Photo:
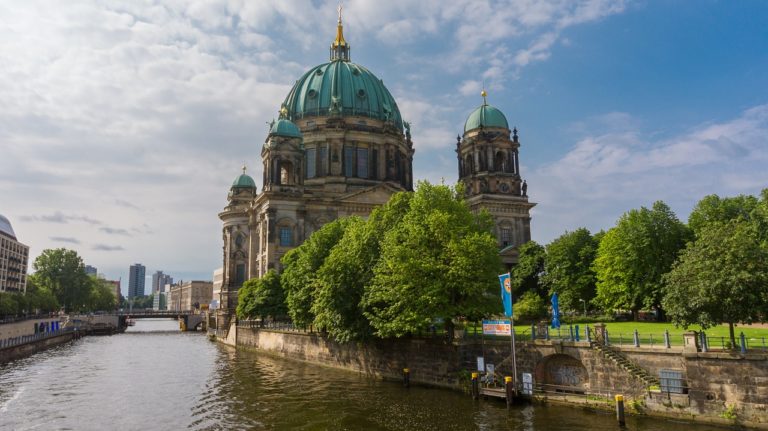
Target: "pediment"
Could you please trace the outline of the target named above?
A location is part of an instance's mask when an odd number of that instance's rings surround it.
[[[386,183],[382,183],[368,188],[358,190],[339,197],[337,201],[345,203],[359,203],[379,205],[386,203],[393,194],[403,190],[401,190]]]

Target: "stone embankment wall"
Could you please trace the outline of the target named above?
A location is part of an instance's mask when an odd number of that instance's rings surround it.
[[[604,407],[611,407],[613,395],[622,394],[628,398],[630,410],[651,415],[674,417],[697,421],[726,424],[738,424],[768,430],[768,356],[755,354],[684,352],[681,348],[661,349],[614,347],[625,359],[642,368],[650,375],[658,377],[662,370],[681,371],[687,394],[661,393],[658,387],[653,388],[586,342],[539,341],[518,343],[517,356],[518,379],[524,373],[533,373],[535,385],[545,385],[551,391],[540,397],[549,401],[589,402],[599,398]],[[499,375],[511,375],[510,342],[492,342],[475,340],[447,343],[437,339],[376,340],[368,343],[337,343],[318,334],[237,327],[229,331],[238,347],[252,348],[286,357],[349,370],[380,378],[401,379],[403,368],[409,368],[411,382],[462,390],[468,383],[469,373],[477,368],[477,356],[483,356],[486,363],[494,363]],[[579,397],[556,395],[575,392],[584,394]]]
[[[0,349],[0,364],[28,356],[41,351],[70,341],[74,338],[75,334],[70,332],[61,335],[17,346]]]

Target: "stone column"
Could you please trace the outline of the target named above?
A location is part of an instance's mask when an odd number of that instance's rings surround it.
[[[518,175],[520,175],[519,163],[519,153],[517,149],[515,149],[514,152],[515,173]]]

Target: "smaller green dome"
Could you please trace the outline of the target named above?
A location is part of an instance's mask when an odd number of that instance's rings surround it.
[[[236,178],[232,185],[232,188],[243,188],[256,189],[256,184],[252,177],[251,177],[245,173],[246,169],[243,165],[243,173]]]
[[[272,123],[269,133],[269,135],[274,135],[286,137],[302,138],[301,132],[295,124],[289,120],[284,118],[280,118]]]
[[[509,129],[507,120],[503,113],[498,109],[485,103],[473,111],[466,120],[464,130],[465,132],[482,127],[486,128],[491,127]]]

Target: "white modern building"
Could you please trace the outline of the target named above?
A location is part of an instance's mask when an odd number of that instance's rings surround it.
[[[0,214],[0,291],[7,292],[15,292],[26,293],[29,247],[19,242],[8,219]]]

